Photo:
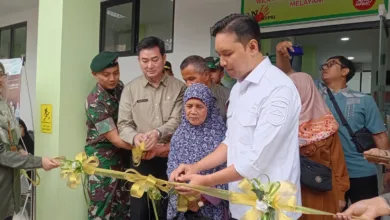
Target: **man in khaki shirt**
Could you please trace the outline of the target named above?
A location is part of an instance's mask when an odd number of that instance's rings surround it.
[[[164,43],[161,39],[154,37],[147,37],[140,42],[137,47],[138,58],[143,75],[138,77],[124,87],[119,108],[118,128],[121,137],[125,142],[138,146],[141,142],[145,142],[145,146],[149,153],[153,152],[151,157],[148,152],[146,160],[142,160],[141,164],[137,167],[131,166],[143,175],[152,175],[157,178],[163,179],[167,179],[166,168],[167,170],[167,152],[170,150],[167,144],[180,123],[183,98],[184,92],[186,87],[184,83],[177,79],[164,73],[164,66],[166,59]],[[152,204],[148,202],[147,196],[145,195],[140,199],[131,197],[131,220],[137,220],[154,219]],[[162,200],[160,204],[156,200],[159,219],[166,219],[167,200]]]
[[[210,76],[210,71],[208,67],[205,59],[201,57],[196,55],[192,55],[183,60],[180,66],[182,76],[187,86],[189,86],[195,83],[201,83],[207,85],[216,99],[216,103],[220,110],[221,115],[226,122],[226,105],[230,94],[230,90],[218,84],[214,84]]]

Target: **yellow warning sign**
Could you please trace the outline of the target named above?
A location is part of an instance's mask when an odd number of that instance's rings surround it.
[[[42,104],[41,107],[41,131],[42,133],[46,133],[51,134],[52,132],[52,105],[50,104]]]

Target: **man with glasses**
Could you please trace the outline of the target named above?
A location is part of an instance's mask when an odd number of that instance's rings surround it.
[[[349,89],[347,83],[355,74],[355,68],[353,62],[342,56],[335,56],[328,59],[325,64],[322,64],[320,68],[322,80],[316,82],[318,88],[331,111],[340,125],[338,133],[342,144],[350,178],[350,188],[346,195],[346,201],[350,200],[353,203],[365,199],[369,199],[378,196],[378,189],[377,170],[375,165],[365,160],[363,154],[358,152],[355,144],[351,141],[351,137],[346,126],[341,120],[327,92],[327,88],[331,91],[344,117],[353,131],[354,132],[366,127],[372,134],[377,148],[384,149],[388,149],[389,144],[385,126],[378,108],[372,96]],[[295,72],[290,65],[288,50],[293,50],[291,42],[282,42],[277,45],[277,66],[288,74]]]

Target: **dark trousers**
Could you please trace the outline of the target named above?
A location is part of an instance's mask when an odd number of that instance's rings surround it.
[[[130,201],[131,207],[130,215],[132,220],[154,220],[155,218],[152,202],[148,198],[146,192],[141,199],[131,197]],[[152,175],[157,178],[167,180],[167,176],[166,172],[167,168],[167,158],[161,158],[157,157],[151,160],[142,160],[140,165],[138,167],[134,167],[131,163],[131,168],[136,170],[143,175]],[[156,205],[159,220],[166,220],[167,216],[168,199],[164,199],[167,195],[162,192],[162,196],[165,197],[159,201],[154,201]]]
[[[13,218],[13,216],[10,216],[4,219],[5,220],[12,220]]]
[[[350,189],[346,192],[345,196],[345,200],[347,204],[345,208],[346,210],[348,207],[348,201],[351,201],[352,204],[357,202],[361,200],[370,199],[378,196],[378,182],[377,175],[365,177],[357,178],[350,178]],[[379,219],[381,218],[376,218]]]

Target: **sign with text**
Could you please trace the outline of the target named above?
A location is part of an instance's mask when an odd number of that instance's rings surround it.
[[[301,22],[325,19],[331,19],[350,16],[359,16],[373,14],[378,14],[378,9],[380,4],[385,4],[388,10],[388,0],[242,0],[241,13],[251,15],[263,26]]]
[[[52,105],[50,104],[42,104],[41,107],[41,132],[44,133],[51,134],[52,132]]]

